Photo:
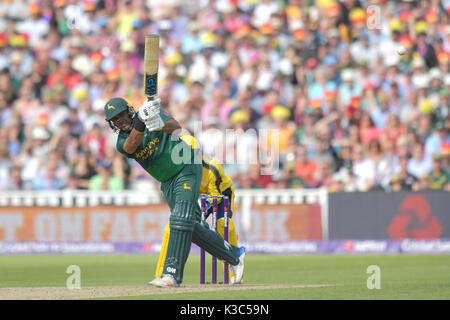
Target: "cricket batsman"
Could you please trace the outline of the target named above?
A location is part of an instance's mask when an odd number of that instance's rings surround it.
[[[200,194],[207,194],[213,196],[223,195],[228,197],[230,201],[228,213],[229,236],[229,243],[237,247],[238,237],[233,222],[231,218],[233,214],[234,202],[235,197],[232,179],[227,175],[225,173],[221,165],[213,159],[202,157],[202,164],[203,168],[202,179],[200,189]],[[162,275],[167,248],[170,234],[170,223],[168,223],[165,228],[161,250],[155,274],[156,279]],[[224,203],[222,198],[218,198],[217,223],[217,229],[221,236],[224,237]],[[195,149],[198,148],[198,144],[192,136],[183,136],[181,138]],[[229,274],[230,284],[234,284],[237,283],[232,271],[230,269]],[[211,203],[208,203],[205,219],[212,213]]]
[[[158,287],[177,287],[182,283],[185,264],[187,260],[192,242],[196,244],[210,254],[229,264],[237,283],[243,279],[245,248],[232,245],[225,241],[218,232],[211,229],[207,223],[201,220],[201,211],[197,200],[199,196],[203,169],[201,161],[195,161],[198,156],[191,147],[178,137],[174,132],[181,129],[179,123],[168,114],[160,110],[160,99],[146,100],[136,113],[133,107],[123,98],[111,98],[104,107],[106,121],[118,135],[116,146],[117,150],[129,158],[136,160],[152,177],[161,182],[161,191],[170,208],[170,235],[162,275],[148,284]]]

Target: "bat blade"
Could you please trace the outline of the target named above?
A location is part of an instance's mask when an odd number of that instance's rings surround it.
[[[152,34],[145,36],[145,42],[144,65],[144,93],[148,99],[153,99],[157,95],[158,85],[158,76],[159,54],[159,35]]]

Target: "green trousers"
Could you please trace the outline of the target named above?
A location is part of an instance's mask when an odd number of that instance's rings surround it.
[[[200,222],[201,216],[201,210],[198,205],[199,193],[203,169],[201,164],[188,164],[175,176],[167,181],[163,182],[161,185],[161,190],[166,201],[172,211],[174,208],[177,201],[187,201],[193,204],[195,211],[195,221]]]

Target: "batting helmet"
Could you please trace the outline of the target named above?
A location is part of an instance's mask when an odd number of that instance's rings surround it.
[[[127,110],[132,119],[135,115],[135,111],[133,108],[125,99],[121,98],[112,98],[106,103],[104,108],[105,116],[105,120],[109,123],[111,127],[114,131],[118,131],[118,128],[113,124],[112,119],[116,116],[122,112]]]

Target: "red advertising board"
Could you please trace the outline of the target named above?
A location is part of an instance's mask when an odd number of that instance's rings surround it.
[[[58,208],[44,207],[36,208],[30,207],[0,208],[0,241],[130,241],[160,241],[162,237],[164,228],[169,218],[169,210],[167,205],[154,205],[150,207],[134,206],[121,207],[107,206],[76,208]]]
[[[146,206],[106,206],[66,208],[44,207],[0,207],[0,241],[48,241],[52,242],[69,241],[98,241],[131,242],[161,241],[163,234],[164,228],[169,219],[169,207],[165,204]],[[253,205],[251,211],[249,229],[246,234],[248,241],[276,241],[309,240],[319,240],[322,236],[321,228],[320,205]],[[237,231],[241,230],[239,208],[237,207],[233,218]]]

